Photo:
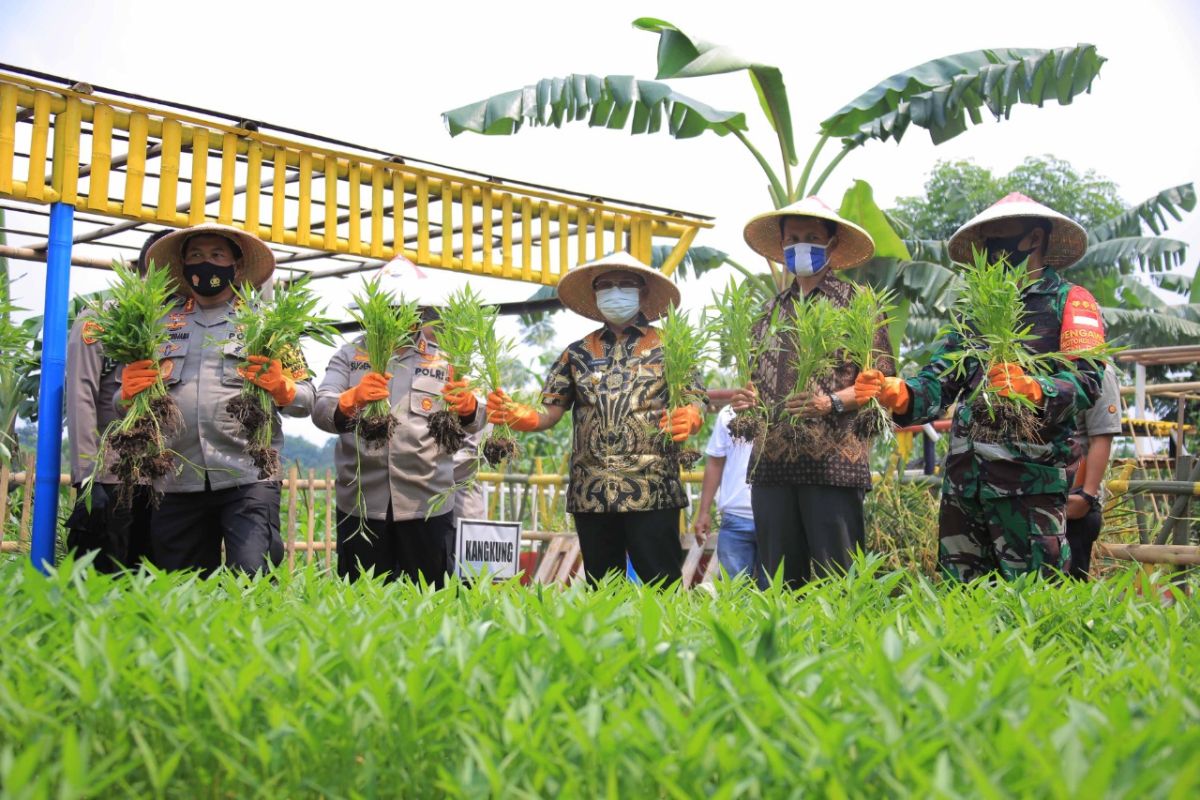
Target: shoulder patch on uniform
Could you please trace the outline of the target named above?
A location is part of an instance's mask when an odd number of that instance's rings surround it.
[[[1063,311],[1062,324],[1060,335],[1060,350],[1067,353],[1084,351],[1103,345],[1105,341],[1103,321],[1100,309],[1093,296],[1083,287],[1073,286],[1068,293]]]
[[[103,331],[100,325],[94,320],[89,319],[84,322],[81,331],[81,337],[83,342],[88,345],[94,345],[97,341],[97,335]]]

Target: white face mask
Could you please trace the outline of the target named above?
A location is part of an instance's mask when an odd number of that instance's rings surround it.
[[[628,288],[614,287],[596,291],[596,302],[599,309],[604,318],[614,325],[621,325],[627,323],[636,316],[640,308],[640,288]]]

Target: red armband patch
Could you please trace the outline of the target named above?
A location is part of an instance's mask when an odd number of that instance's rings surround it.
[[[1103,345],[1105,341],[1102,315],[1099,307],[1092,295],[1084,287],[1074,286],[1069,291],[1063,313],[1060,337],[1060,351],[1065,353],[1085,351]]]

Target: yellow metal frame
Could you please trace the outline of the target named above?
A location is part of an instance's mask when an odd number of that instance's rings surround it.
[[[673,250],[660,268],[669,276],[681,261],[699,229],[713,226],[708,220],[681,214],[665,213],[448,173],[325,148],[156,108],[85,94],[0,72],[0,197],[42,204],[62,201],[88,213],[176,227],[215,222],[236,226],[272,243],[388,261],[400,254],[420,266],[553,286],[571,267],[616,250],[627,250],[649,264],[653,240],[673,240]],[[27,156],[16,151],[18,123],[31,126]],[[158,160],[158,175],[147,172],[147,163]],[[284,191],[293,183],[299,188],[294,197]],[[215,200],[207,191],[216,183]],[[415,224],[404,212],[415,212]]]

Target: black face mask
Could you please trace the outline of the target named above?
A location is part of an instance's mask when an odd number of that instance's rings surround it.
[[[1027,233],[1023,233],[1008,237],[988,237],[984,243],[989,264],[995,264],[1003,257],[1007,262],[1009,266],[1018,266],[1032,254],[1033,249],[1022,250],[1018,249],[1020,242],[1026,237]]]
[[[196,264],[184,265],[183,273],[188,284],[192,291],[201,296],[211,297],[219,294],[234,281],[235,267],[217,265],[210,262],[204,262]]]

